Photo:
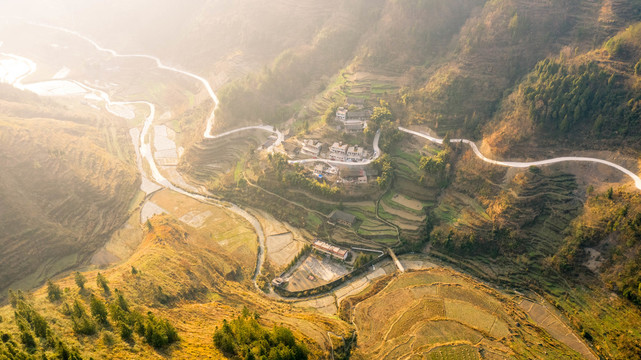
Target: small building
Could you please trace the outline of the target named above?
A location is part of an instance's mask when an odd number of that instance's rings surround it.
[[[347,151],[347,161],[358,161],[362,160],[363,156],[363,151],[365,150],[357,145],[355,146],[350,146]]]
[[[345,166],[347,167],[342,167],[340,170],[340,176],[344,178],[355,178],[359,177],[366,176],[366,174],[365,170],[360,167],[352,166]]]
[[[348,120],[344,122],[344,128],[347,133],[362,133],[364,130],[366,126],[366,122],[362,120]]]
[[[339,121],[345,121],[347,117],[348,110],[343,107],[339,107],[336,113],[336,120]]]
[[[314,173],[319,174],[321,174],[325,172],[325,166],[323,164],[319,164],[314,167]]]
[[[304,145],[302,149],[301,148],[301,153],[313,156],[319,156],[319,155],[321,151],[322,145],[323,144],[318,141],[313,140],[309,139],[311,140],[305,140],[303,143]]]
[[[350,227],[354,225],[356,221],[356,217],[354,215],[344,212],[340,210],[335,210],[330,214],[329,218],[329,222],[332,223],[337,224],[341,224]]]
[[[364,121],[370,119],[372,113],[368,110],[360,110],[358,111],[350,111],[347,115],[346,121],[347,120],[359,120]]]
[[[345,261],[349,257],[350,253],[349,251],[327,243],[319,240],[316,240],[313,245],[314,249],[319,251],[330,255],[338,259]]]
[[[343,161],[345,161],[347,156],[346,156],[348,145],[346,144],[338,143],[334,143],[330,148],[329,158],[332,160]]]
[[[367,184],[368,180],[367,176],[364,173],[363,176],[358,177],[357,179],[357,183],[360,184]]]
[[[335,142],[330,148],[330,154],[334,153],[337,154],[346,154],[348,146],[347,144],[342,144],[342,141],[341,143]]]
[[[280,277],[276,277],[278,278],[273,279],[271,283],[273,287],[281,287],[287,284],[288,280]]]

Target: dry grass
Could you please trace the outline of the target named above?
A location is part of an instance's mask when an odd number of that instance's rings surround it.
[[[491,289],[455,272],[441,268],[432,268],[427,270],[405,273],[391,280],[385,288],[360,301],[354,308],[354,322],[359,332],[359,346],[356,353],[365,358],[384,358],[388,359],[411,358],[428,354],[427,358],[448,359],[479,359],[479,354],[491,352],[497,358],[516,357],[553,359],[578,355],[556,340],[543,336],[541,330],[527,320],[526,316],[512,300]],[[542,344],[534,348],[533,344]]]

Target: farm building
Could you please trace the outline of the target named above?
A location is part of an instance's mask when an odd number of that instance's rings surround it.
[[[315,249],[321,252],[328,254],[337,258],[344,261],[347,259],[350,253],[349,250],[342,249],[338,247],[319,240],[316,240],[313,245]]]
[[[356,217],[353,215],[339,210],[335,210],[330,214],[329,218],[329,222],[332,223],[337,224],[335,223],[341,224],[347,226],[353,226],[356,221]]]

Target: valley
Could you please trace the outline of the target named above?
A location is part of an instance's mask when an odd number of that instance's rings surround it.
[[[436,117],[418,120],[420,94],[409,95],[408,74],[379,64],[382,55],[371,53],[368,60],[355,56],[331,81],[324,75],[315,90],[284,81],[289,68],[314,53],[321,40],[303,51],[282,55],[268,74],[211,86],[212,75],[202,76],[162,62],[157,56],[115,52],[77,31],[36,22],[9,22],[4,28],[31,29],[19,37],[41,34],[40,43],[55,38],[55,46],[29,46],[0,37],[0,80],[11,85],[1,89],[0,138],[4,154],[18,154],[24,143],[40,144],[48,159],[33,160],[33,173],[1,176],[0,188],[40,189],[43,185],[24,181],[37,172],[53,178],[71,173],[88,184],[82,208],[73,197],[40,211],[36,200],[3,192],[3,240],[16,248],[1,265],[0,279],[15,279],[17,272],[32,274],[16,282],[0,281],[0,290],[14,289],[0,312],[1,354],[52,355],[71,349],[82,357],[221,358],[248,351],[240,344],[225,346],[218,328],[240,342],[243,321],[256,320],[259,326],[290,329],[312,358],[424,358],[429,359],[630,358],[639,351],[641,316],[636,292],[640,182],[634,144],[622,150],[585,151],[585,144],[548,149],[550,133],[535,127],[528,138],[498,141],[497,134],[515,125],[509,116],[478,131]],[[484,11],[470,13],[465,32],[494,5],[461,1],[461,8],[481,7]],[[94,307],[96,301],[106,303],[110,318],[90,320],[83,307]],[[43,244],[42,253],[23,263],[20,255],[35,237]],[[32,161],[33,153],[2,159],[17,170]],[[263,95],[271,80],[298,94]],[[63,48],[71,55],[47,64],[48,52]],[[364,115],[362,132],[349,132],[348,121]],[[153,343],[153,329],[164,329],[166,342]],[[238,98],[261,99],[241,112]],[[267,103],[264,117],[254,118],[254,105]],[[441,102],[431,77],[425,90]],[[48,334],[38,331],[39,314],[43,314]],[[581,274],[585,252],[590,256],[589,272]],[[62,247],[64,237],[86,245]],[[93,325],[93,330],[78,331],[78,321]],[[77,280],[80,273],[91,283],[85,289]],[[353,27],[365,26],[355,11]],[[329,38],[355,30],[339,28]],[[31,344],[24,338],[33,333],[39,339]],[[411,74],[427,79],[416,66]],[[19,231],[28,223],[36,224],[32,230]],[[323,70],[335,73],[334,63]]]

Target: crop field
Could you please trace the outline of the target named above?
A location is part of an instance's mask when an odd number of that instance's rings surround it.
[[[242,263],[249,274],[255,265],[257,250],[257,243],[256,236],[250,225],[240,218],[230,212],[218,207],[202,203],[186,196],[167,190],[162,190],[153,195],[151,200],[158,206],[184,223],[192,227],[200,234],[226,248],[238,261]]]
[[[362,236],[383,244],[392,244],[397,242],[397,234],[395,228],[383,222],[376,218],[375,206],[346,206],[345,211],[357,217],[357,219],[361,222],[357,229],[357,233]]]
[[[561,342],[549,336],[532,322],[516,303],[509,298],[467,277],[450,270],[435,267],[425,270],[405,273],[395,278],[380,292],[356,304],[353,308],[354,322],[359,331],[359,344],[356,351],[364,358],[394,359],[403,358],[446,359],[480,359],[482,354],[491,354],[490,358],[502,359],[515,357],[551,359],[579,357],[579,354]]]
[[[390,191],[383,196],[379,204],[379,215],[386,220],[391,222],[398,226],[403,230],[410,232],[416,232],[422,227],[425,222],[426,216],[423,210],[422,210],[425,205],[419,201],[392,191]],[[402,203],[409,205],[410,206],[403,205]]]
[[[267,138],[269,134],[258,130],[250,130],[230,135],[220,139],[206,139],[199,143],[193,146],[193,148],[186,152],[181,160],[180,169],[184,173],[197,183],[203,185],[212,179],[232,171],[232,176],[238,172],[239,162],[243,159],[244,155],[260,146]]]
[[[447,224],[453,224],[462,225],[466,227],[473,228],[480,226],[490,219],[489,216],[478,202],[472,198],[459,192],[453,191],[448,191],[443,196],[439,205],[434,210],[434,215]]]

